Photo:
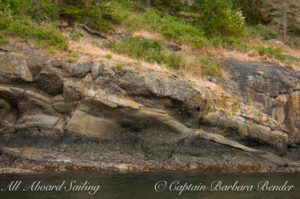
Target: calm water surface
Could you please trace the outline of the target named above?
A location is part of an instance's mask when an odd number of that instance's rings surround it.
[[[300,174],[288,174],[284,173],[262,174],[207,174],[192,172],[174,172],[152,173],[123,173],[105,172],[101,173],[89,172],[81,173],[61,173],[39,174],[10,174],[0,175],[0,189],[4,189],[12,181],[22,181],[18,191],[0,191],[0,199],[66,199],[91,199],[95,198],[104,199],[171,199],[177,198],[198,199],[204,198],[211,199],[300,199]],[[34,181],[41,181],[41,185],[60,185],[64,180],[66,188],[70,188],[70,183],[75,180],[77,182],[71,185],[82,185],[86,180],[89,185],[100,185],[100,189],[96,194],[91,196],[88,192],[83,191],[73,192],[61,190],[56,192],[26,191],[21,190],[31,186]],[[210,191],[211,183],[221,180],[224,185],[233,185],[237,180],[239,185],[253,185],[255,189],[249,192],[245,191],[241,192],[235,191],[220,192],[222,191]],[[283,185],[287,180],[289,185],[294,185],[295,188],[287,192],[264,192],[255,190],[259,182],[268,180],[271,185]],[[178,191],[174,189],[179,189],[185,185],[206,185],[205,191],[183,191],[180,196]],[[160,192],[155,192],[155,185],[159,182],[164,184],[156,188],[164,190]],[[166,182],[167,186],[164,188]]]

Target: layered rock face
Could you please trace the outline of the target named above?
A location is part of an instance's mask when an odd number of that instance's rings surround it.
[[[299,73],[289,68],[281,68],[273,66],[265,66],[261,63],[254,64],[231,61],[226,62],[224,68],[232,75],[230,80],[210,78],[224,89],[212,89],[172,74],[142,67],[138,68],[127,66],[121,69],[100,63],[87,62],[69,63],[37,54],[36,49],[26,46],[17,48],[11,43],[0,47],[0,121],[1,167],[41,170],[121,169],[130,170],[171,169],[194,169],[214,171],[269,171],[284,168],[296,171],[299,167],[299,83],[300,77]]]
[[[274,139],[276,139],[277,135],[286,135],[288,140],[287,144],[299,143],[300,130],[299,97],[299,90],[300,84],[299,80],[300,76],[300,72],[288,67],[275,66],[270,63],[245,63],[232,60],[228,60],[223,66],[230,76],[230,80],[211,78],[211,80],[218,84],[232,96],[248,106],[251,110],[249,115],[242,116],[251,120],[260,125],[264,125],[265,130],[269,131],[274,135]],[[255,111],[256,113],[252,115],[251,111]],[[244,129],[246,135],[248,130]]]

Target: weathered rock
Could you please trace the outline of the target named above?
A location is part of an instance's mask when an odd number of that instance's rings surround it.
[[[112,107],[110,108],[125,107],[134,109],[138,109],[142,106],[140,104],[132,100],[128,99],[122,97],[109,94],[100,89],[95,90],[92,86],[90,89],[86,90],[85,95],[89,97],[93,101],[97,101],[106,105],[107,106]]]
[[[296,71],[289,67],[285,67],[275,66],[269,63],[247,63],[230,60],[224,65],[224,69],[228,71],[231,75],[231,80],[226,82],[221,83],[226,91],[238,93],[237,95],[242,97],[246,103],[254,103],[254,106],[266,114],[273,118],[279,123],[285,125],[294,136],[298,137],[300,124],[299,107],[297,106],[299,99],[298,93],[294,91],[298,84],[300,77],[300,72]],[[233,85],[232,81],[237,83],[237,87],[229,88],[228,85]],[[217,79],[216,82],[220,83]]]
[[[10,104],[6,101],[0,98],[0,133],[12,133],[15,131],[15,127],[14,125],[17,117],[17,113],[16,112]]]
[[[203,117],[203,122],[213,126],[217,126],[226,130],[226,128],[234,133],[238,133],[241,138],[245,138],[249,140],[255,140],[263,144],[267,143],[280,151],[285,151],[286,147],[290,144],[290,139],[288,135],[284,132],[278,131],[279,130],[274,130],[269,127],[265,126],[249,121],[244,118],[237,116],[231,117],[225,116],[227,115],[220,116],[220,113],[214,112]]]
[[[113,32],[109,33],[109,35],[118,39],[126,39],[132,37],[132,35],[131,34],[123,33],[116,33]]]
[[[299,73],[289,68],[271,66],[269,63],[247,63],[230,61],[223,67],[231,75],[230,80],[215,78],[209,78],[218,84],[214,89],[168,73],[145,68],[136,69],[128,67],[118,69],[97,63],[67,63],[51,58],[38,57],[41,55],[32,55],[31,49],[19,48],[17,52],[1,51],[4,60],[0,65],[0,145],[4,147],[2,158],[12,165],[25,165],[21,162],[8,161],[15,158],[28,164],[60,164],[65,166],[66,162],[70,165],[93,165],[97,168],[109,167],[119,161],[125,164],[150,165],[154,168],[158,165],[165,165],[173,169],[172,164],[182,167],[197,168],[201,165],[228,171],[242,171],[246,164],[246,170],[266,171],[287,166],[296,168],[300,159],[299,153],[299,104]],[[283,158],[276,156],[273,152],[281,154]],[[32,76],[26,76],[27,70]],[[16,67],[8,68],[13,63]],[[218,85],[222,85],[223,89],[219,89]]]
[[[99,118],[92,116],[81,110],[76,110],[72,116],[66,127],[66,130],[76,132],[85,135],[90,136],[101,137],[110,136],[114,134],[116,132],[121,130],[117,123],[113,121],[101,118]]]
[[[66,101],[77,101],[81,99],[84,95],[84,88],[81,83],[80,81],[76,81],[72,79],[68,78],[66,78],[64,79],[63,96]]]
[[[57,59],[53,59],[52,61],[51,59],[51,64],[52,66],[57,68],[61,68],[61,62]]]
[[[73,63],[75,64],[67,63],[63,62],[62,64],[61,62],[61,66],[65,76],[75,77],[80,78],[84,77],[91,69],[92,63]]]
[[[52,107],[58,112],[64,114],[69,114],[73,111],[76,106],[77,102],[68,102],[64,99],[63,95],[59,95],[52,98],[53,102]]]
[[[57,95],[62,93],[63,91],[63,78],[61,70],[48,66],[46,67],[44,67],[37,77],[34,79],[34,83],[35,83],[37,87],[49,94],[53,95]]]
[[[0,45],[0,50],[3,51],[7,52],[11,52],[16,50],[15,46],[16,45],[12,43],[8,43],[4,45]]]
[[[182,50],[181,47],[180,47],[176,45],[171,44],[167,44],[167,48],[170,50],[175,51],[181,51]]]
[[[93,63],[91,67],[91,74],[94,79],[98,77],[100,73],[99,72],[99,68],[102,66],[98,63]]]
[[[26,64],[25,60],[21,59],[17,57],[10,56],[6,56],[2,62],[0,62],[0,83],[22,82],[32,82],[33,78],[32,79],[32,75]]]
[[[25,128],[26,129],[35,127],[40,128],[53,129],[58,123],[60,119],[60,118],[52,116],[39,114],[37,115],[25,115],[21,117],[18,121],[16,125],[16,128],[21,129]]]
[[[110,77],[104,76],[99,76],[94,82],[94,89],[100,88],[106,92],[114,94],[119,96],[123,96],[126,95],[126,91],[119,87],[118,85],[111,81]]]
[[[39,55],[31,54],[33,55],[30,55],[26,61],[27,66],[31,72],[33,76],[34,76],[38,75],[40,71],[41,71],[44,66],[46,66],[47,62],[49,59],[49,58]]]

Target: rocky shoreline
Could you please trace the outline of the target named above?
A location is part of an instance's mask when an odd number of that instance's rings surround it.
[[[82,62],[70,63],[36,53],[39,49],[28,46],[17,46],[12,43],[0,46],[0,132],[0,169],[1,173],[17,172],[121,170],[135,171],[176,170],[196,170],[206,172],[300,172],[300,72],[288,67],[275,66],[270,63],[247,63],[234,60],[226,60],[223,67],[230,75],[229,79],[210,77],[210,81],[216,84],[216,88],[198,84],[176,75],[143,67],[126,66],[122,68],[115,67],[104,62]]]

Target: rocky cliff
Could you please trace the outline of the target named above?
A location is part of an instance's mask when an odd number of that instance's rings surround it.
[[[214,88],[195,83],[180,76],[143,67],[128,66],[121,68],[103,63],[84,62],[70,63],[41,55],[42,50],[25,45],[20,46],[10,43],[0,47],[0,142],[1,149],[0,164],[3,172],[8,171],[4,168],[15,168],[34,171],[119,169],[126,170],[189,169],[205,171],[299,171],[300,152],[300,73],[288,67],[275,66],[269,63],[246,63],[233,60],[225,60],[222,67],[230,74],[228,79],[210,77],[209,80],[218,86]]]

